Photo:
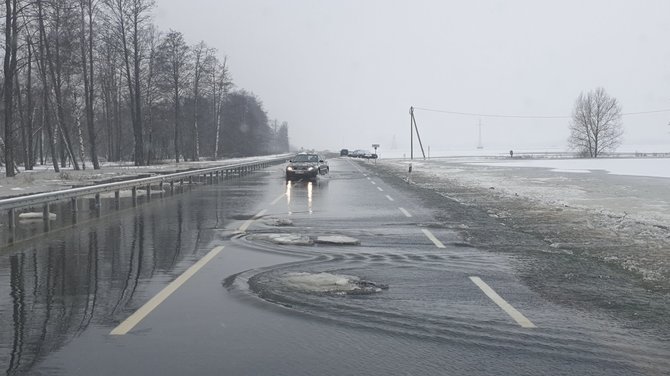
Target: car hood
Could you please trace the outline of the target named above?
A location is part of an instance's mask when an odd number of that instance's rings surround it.
[[[294,167],[315,167],[319,164],[315,162],[293,162],[295,163],[290,163],[289,166]]]

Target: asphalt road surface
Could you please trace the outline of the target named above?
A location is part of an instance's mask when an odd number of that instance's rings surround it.
[[[531,263],[535,272],[546,259],[524,252],[496,252],[494,247],[480,248],[478,240],[463,234],[489,236],[488,244],[522,242],[524,251],[531,243],[522,235],[501,231],[502,224],[473,208],[413,189],[397,177],[376,174],[367,163],[338,158],[330,161],[330,174],[313,181],[286,182],[279,166],[240,179],[188,188],[183,193],[90,218],[75,225],[62,224],[46,235],[30,224],[23,224],[24,241],[0,251],[0,365],[6,374],[69,375],[481,375],[670,375],[670,343],[664,319],[670,311],[654,311],[644,325],[635,325],[636,306],[614,306],[612,312],[589,308],[583,297],[548,290],[546,284],[532,283],[542,274],[525,275]],[[574,268],[570,260],[552,258],[549,266],[554,275]],[[642,296],[638,303],[643,308],[653,297]],[[594,283],[594,290],[607,285]]]

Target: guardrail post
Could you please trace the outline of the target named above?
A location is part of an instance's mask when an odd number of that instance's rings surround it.
[[[172,181],[174,180],[170,181],[170,194],[173,195],[174,195],[174,181]]]
[[[164,183],[162,180],[159,184],[160,196],[162,199],[164,196]]]
[[[116,210],[119,210],[120,208],[120,192],[121,191],[117,190],[115,192],[115,206]]]
[[[214,181],[213,174],[211,171],[209,174],[209,184],[214,184]]]
[[[152,185],[148,184],[147,183],[146,188],[147,202],[150,201],[151,201],[151,186]]]
[[[44,232],[49,232],[50,230],[50,207],[49,203],[45,203],[43,206],[43,216],[44,228]]]
[[[16,228],[15,219],[15,209],[11,207],[8,211],[8,222],[9,226],[8,243],[11,243],[10,244],[14,242],[15,234],[15,226]]]
[[[189,185],[192,185],[193,183],[193,176],[191,176],[193,175],[189,176]]]
[[[73,224],[76,224],[78,221],[78,208],[77,197],[73,197],[72,199],[71,197],[71,206],[72,220]]]
[[[137,205],[137,187],[133,187],[132,190],[132,203],[133,207],[136,207]]]

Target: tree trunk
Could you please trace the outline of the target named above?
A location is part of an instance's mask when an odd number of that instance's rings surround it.
[[[54,131],[50,123],[49,110],[49,85],[47,77],[46,68],[45,46],[46,42],[46,34],[44,26],[43,0],[35,0],[38,8],[39,41],[40,63],[41,64],[40,71],[43,86],[42,113],[42,127],[46,128],[53,167],[55,172],[59,172],[60,170],[58,163],[56,147],[54,137]]]
[[[6,0],[5,31],[4,81],[4,114],[5,130],[4,135],[5,143],[4,148],[6,172],[7,177],[15,176],[14,145],[14,126],[13,122],[14,102],[14,77],[16,73],[17,35],[18,30],[17,21],[18,14],[17,9],[17,0]]]

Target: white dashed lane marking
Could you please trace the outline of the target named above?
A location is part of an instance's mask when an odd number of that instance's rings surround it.
[[[386,197],[388,200],[393,202],[394,201],[395,201],[391,196],[387,195],[386,196]]]
[[[246,231],[251,224],[256,220],[262,216],[266,213],[266,209],[264,209],[262,210],[252,218],[246,221],[238,230],[240,232],[246,232]]]
[[[525,328],[535,328],[536,326],[527,318],[512,306],[508,303],[499,295],[487,284],[478,277],[474,276],[471,276],[470,279],[495,303],[502,309],[511,317],[521,326]]]
[[[411,218],[412,216],[407,210],[401,207],[398,208],[406,217]]]
[[[125,335],[131,330],[140,322],[181,286],[186,282],[219,253],[225,247],[221,246],[217,246],[189,268],[183,273],[135,312],[119,325],[110,332],[110,335]]]
[[[435,244],[437,248],[446,248],[442,242],[438,239],[427,229],[422,229],[422,232]]]
[[[383,192],[383,189],[381,187],[377,187],[378,190],[382,192]]]

